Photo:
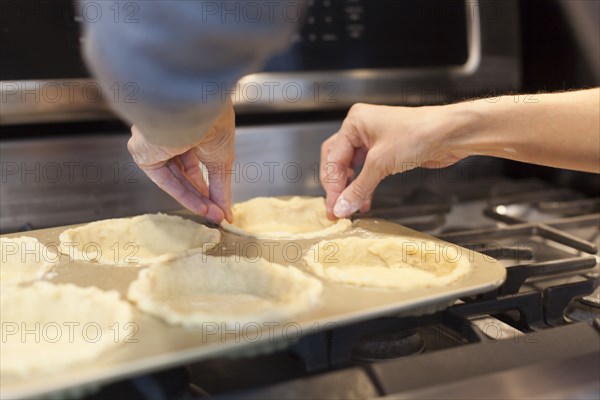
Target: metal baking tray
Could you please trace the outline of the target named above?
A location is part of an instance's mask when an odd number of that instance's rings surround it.
[[[306,334],[380,316],[429,314],[444,309],[460,298],[493,290],[502,284],[506,275],[505,267],[499,262],[481,254],[462,248],[463,254],[468,254],[472,263],[471,272],[456,283],[448,286],[404,291],[354,287],[324,281],[324,291],[319,305],[291,321],[261,327],[260,333],[253,329],[240,329],[235,332],[211,329],[188,329],[170,326],[158,319],[137,311],[134,320],[137,330],[127,343],[123,343],[91,363],[81,365],[46,375],[36,373],[26,379],[1,376],[0,398],[30,398],[57,392],[77,394],[113,381],[173,366],[219,356],[249,355],[284,347]],[[65,283],[117,290],[124,296],[128,287],[143,267],[114,267],[70,261],[65,257],[46,280],[58,283]],[[251,258],[261,249],[262,257],[281,263],[284,246],[291,240],[273,243],[250,238],[243,238],[223,231],[223,248],[227,254],[240,251]],[[354,221],[352,230],[336,236],[341,237],[368,232],[430,240],[443,245],[447,243],[430,236],[384,220],[364,219]],[[57,243],[59,235],[67,226],[3,235],[5,237],[32,236],[44,243]],[[286,247],[287,264],[302,265],[295,254],[300,247],[304,252],[312,244],[324,238],[295,241]],[[202,223],[201,219],[184,211],[173,213]]]

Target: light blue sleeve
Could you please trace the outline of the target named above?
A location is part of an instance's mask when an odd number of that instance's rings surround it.
[[[84,56],[91,71],[100,84],[112,109],[126,121],[137,126],[150,141],[157,144],[186,145],[198,140],[210,127],[225,105],[226,94],[214,89],[231,87],[241,76],[258,71],[272,54],[284,49],[306,10],[302,0],[266,1],[217,1],[195,0],[155,1],[96,1],[86,0],[78,4],[84,26]]]

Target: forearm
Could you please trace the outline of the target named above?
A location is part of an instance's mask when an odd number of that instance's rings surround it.
[[[506,96],[461,103],[450,106],[447,110],[448,114],[454,121],[450,130],[444,133],[449,150],[462,156],[471,155],[484,155],[507,158],[519,161],[563,168],[600,173],[600,88],[556,94],[544,94],[528,96]]]

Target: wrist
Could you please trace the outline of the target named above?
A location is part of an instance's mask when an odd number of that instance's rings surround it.
[[[472,102],[465,102],[441,106],[435,106],[430,115],[436,116],[432,119],[437,121],[432,140],[436,147],[431,158],[444,160],[442,164],[455,162],[472,155],[482,154],[477,145],[481,140],[483,134],[483,130],[480,125],[483,117],[480,107],[474,106]]]
[[[497,132],[495,122],[498,118],[502,118],[504,106],[503,100],[501,97],[497,102],[491,103],[488,100],[484,99],[453,104],[447,107],[448,118],[452,121],[449,125],[445,140],[449,150],[459,154],[463,157],[462,158],[474,155],[497,156],[499,151],[505,146],[502,142],[503,136]]]

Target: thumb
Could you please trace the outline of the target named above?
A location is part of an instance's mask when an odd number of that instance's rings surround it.
[[[367,155],[365,161],[362,171],[359,175],[341,194],[338,198],[334,206],[333,211],[334,215],[338,218],[345,218],[356,212],[366,203],[370,200],[372,194],[377,186],[385,176],[376,163],[376,158],[371,150]]]

